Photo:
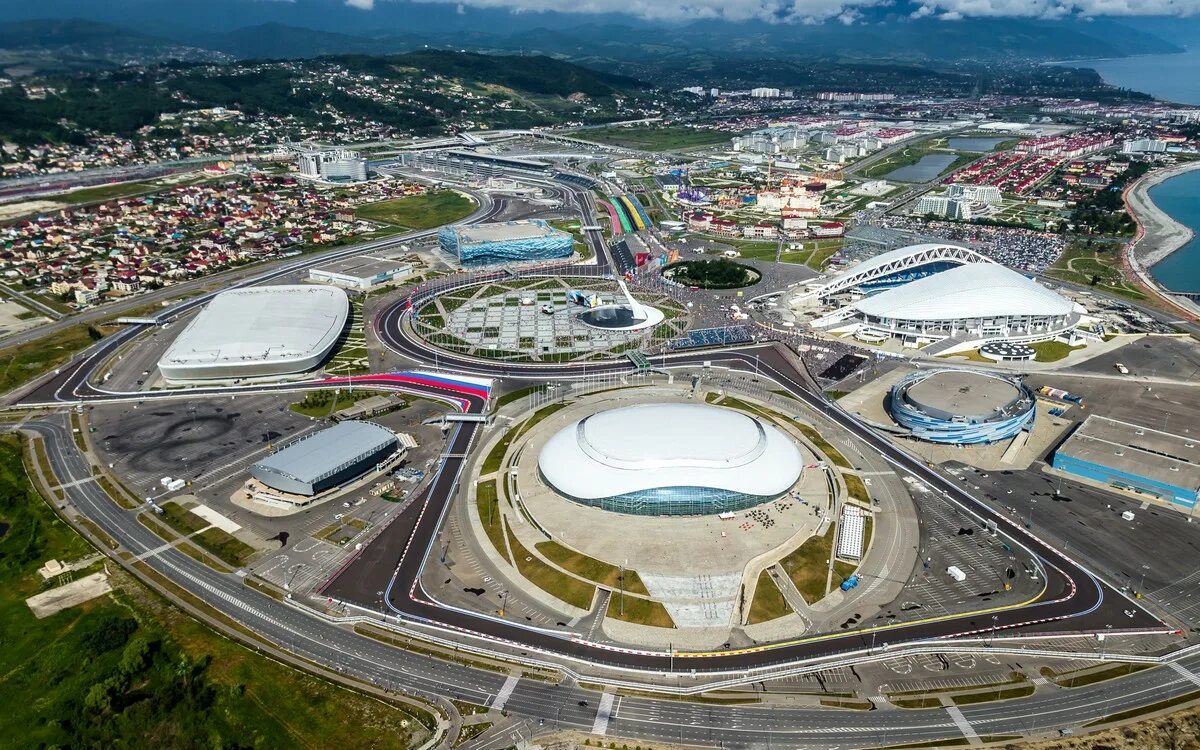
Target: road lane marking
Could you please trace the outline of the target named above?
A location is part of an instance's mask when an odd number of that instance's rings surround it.
[[[606,692],[601,695],[591,734],[602,736],[606,734],[614,700],[614,693],[610,692]]]
[[[957,706],[948,706],[946,709],[952,720],[962,733],[971,745],[975,745],[980,744],[980,738]]]
[[[496,695],[490,707],[494,710],[501,711],[512,693],[520,679],[518,675],[510,674]]]
[[[1170,662],[1169,666],[1180,675],[1197,686],[1200,686],[1200,676],[1198,676],[1178,662]]]

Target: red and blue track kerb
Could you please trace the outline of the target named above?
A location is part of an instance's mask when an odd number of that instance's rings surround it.
[[[319,382],[323,384],[336,385],[359,385],[382,387],[393,385],[399,388],[406,386],[413,386],[415,391],[422,391],[428,389],[444,392],[444,394],[429,394],[456,403],[463,412],[470,411],[470,398],[481,399],[485,404],[490,395],[491,383],[490,379],[420,371],[396,371],[398,372],[327,378]]]

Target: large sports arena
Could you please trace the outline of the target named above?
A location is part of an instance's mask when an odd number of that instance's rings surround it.
[[[790,438],[760,418],[726,408],[694,404],[668,403],[631,406],[598,412],[567,425],[549,439],[539,453],[538,464],[542,479],[556,492],[576,502],[614,512],[653,516],[705,515],[745,509],[778,497],[789,491],[799,479],[803,466],[801,455]]]
[[[439,246],[446,252],[456,257],[463,265],[474,265],[520,261],[543,260],[570,257],[574,250],[574,237],[569,233],[556,229],[543,220],[533,219],[496,223],[450,226],[442,227],[438,233]]]
[[[1080,312],[1072,302],[1034,280],[963,248],[922,245],[888,253],[875,260],[867,261],[828,281],[802,299],[841,303],[841,307],[814,320],[813,326],[874,343],[895,339],[910,347],[937,344],[936,354],[972,349],[994,342],[1036,342],[1068,335],[1080,322]]]
[[[346,324],[349,313],[349,302],[345,291],[331,286],[286,285],[247,288],[223,292],[215,296],[176,339],[157,364],[162,374],[169,381],[224,380],[279,376],[312,370],[323,361],[336,344]]]
[[[1036,397],[1020,380],[990,373],[949,368],[936,370],[919,370],[901,379],[890,391],[889,411],[897,423],[910,430],[913,436],[936,443],[967,444],[991,443],[1011,438],[1032,425],[1035,415]]]

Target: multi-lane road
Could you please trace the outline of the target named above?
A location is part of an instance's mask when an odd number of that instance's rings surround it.
[[[1165,632],[1158,620],[1075,562],[863,425],[856,418],[829,405],[781,345],[766,344],[733,350],[679,353],[661,358],[663,368],[695,368],[705,364],[759,373],[831,419],[905,473],[943,494],[982,521],[991,521],[1044,570],[1046,589],[1039,599],[1021,607],[905,624],[807,639],[759,648],[700,655],[618,650],[568,635],[523,627],[512,621],[443,608],[420,585],[420,572],[473,447],[478,424],[461,422],[455,429],[437,475],[409,517],[397,519],[327,587],[328,594],[367,605],[378,604],[380,590],[391,615],[412,619],[482,643],[499,641],[566,658],[568,664],[591,661],[629,670],[744,673],[829,654],[884,650],[993,630],[1015,633],[1077,632],[1101,629],[1116,622],[1126,630]],[[133,555],[208,606],[301,657],[382,686],[427,696],[458,697],[484,704],[505,693],[504,709],[553,727],[594,730],[601,697],[588,689],[524,679],[516,683],[501,675],[394,649],[243,585],[239,576],[219,573],[176,551],[138,523],[134,512],[120,509],[90,478],[92,469],[73,443],[68,423],[62,415],[34,420],[24,426],[43,437],[51,466],[67,497],[70,511],[90,519]],[[693,744],[863,746],[1035,732],[1066,726],[1197,690],[1200,657],[1188,656],[1168,668],[1148,670],[1116,682],[1054,693],[1040,691],[1028,700],[958,709],[846,714],[819,709],[778,706],[692,704],[628,696],[619,698],[607,730],[622,736]],[[88,382],[108,356],[140,331],[135,327],[96,346],[26,396],[27,404],[174,398],[174,393],[112,393]],[[432,288],[385,310],[374,322],[382,342],[417,363],[434,361],[433,351],[410,331],[411,312]],[[457,372],[515,379],[541,380],[579,377],[581,365],[490,364],[438,351],[437,364]],[[486,399],[447,385],[415,384],[368,376],[358,381],[377,388],[395,387],[458,403],[470,412],[486,409]],[[313,383],[188,390],[188,398],[328,386],[328,380]],[[239,282],[238,286],[267,282],[318,261],[309,258]],[[588,232],[600,273],[608,268],[606,249],[599,232]],[[585,217],[593,216],[590,193],[565,189]],[[339,252],[348,255],[428,234],[415,233]],[[589,364],[587,374],[629,370],[629,363]],[[205,302],[202,296],[172,309],[175,316]],[[474,221],[498,214],[496,205],[482,205]]]

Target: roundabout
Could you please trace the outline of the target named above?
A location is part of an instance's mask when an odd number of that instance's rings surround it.
[[[1114,697],[1099,689],[1044,693],[991,706],[856,712],[852,721],[834,708],[875,706],[876,696],[833,707],[824,684],[811,686],[821,697],[751,706],[689,703],[646,696],[645,690],[684,695],[758,682],[774,690],[793,680],[922,655],[975,651],[1025,660],[1029,639],[1072,637],[1094,651],[1090,635],[1117,622],[1123,635],[1169,633],[1171,628],[1036,533],[830,403],[791,349],[780,343],[705,347],[655,356],[657,402],[739,411],[789,438],[805,468],[789,489],[747,493],[767,499],[729,512],[738,515],[644,516],[581,504],[571,474],[545,483],[536,455],[562,429],[582,423],[591,459],[614,470],[653,473],[652,459],[694,476],[715,467],[668,465],[680,461],[732,462],[750,468],[764,443],[743,419],[713,431],[733,438],[717,452],[670,452],[700,430],[668,432],[682,420],[647,421],[622,442],[591,431],[591,416],[632,406],[628,384],[648,375],[626,356],[637,343],[628,339],[575,341],[575,329],[544,338],[522,318],[513,332],[486,322],[477,342],[436,341],[414,312],[435,301],[431,316],[526,307],[543,316],[537,290],[513,287],[511,277],[470,275],[478,294],[466,295],[466,277],[430,283],[376,311],[372,328],[396,369],[353,377],[150,392],[105,388],[95,376],[108,358],[149,326],[136,326],[105,340],[24,395],[26,406],[138,406],[177,399],[231,402],[329,388],[390,390],[446,404],[443,439],[429,459],[427,480],[310,592],[266,585],[254,565],[234,571],[211,567],[166,543],[138,520],[144,509],[119,508],[92,475],[95,462],[79,448],[67,413],[34,416],[23,427],[41,439],[67,513],[114,561],[175,593],[236,638],[380,695],[403,692],[435,699],[453,717],[448,697],[520,718],[528,736],[559,729],[614,735],[661,743],[734,747],[938,743],[1002,736],[1018,727],[1048,731],[1180,696],[1195,688],[1172,669],[1150,670],[1121,679],[1130,689]],[[990,529],[995,542],[973,535],[981,572],[1011,557],[1023,584],[1037,590],[1012,595],[975,585],[985,576],[972,568],[964,605],[942,610],[887,594],[888,585],[920,589],[916,517],[899,518],[907,498],[888,474],[912,488],[926,533],[953,540],[958,529]],[[857,567],[833,554],[843,503],[873,514],[875,540]],[[475,573],[455,543],[494,543],[482,525],[490,481],[501,513],[494,555],[506,567],[501,591],[493,571]],[[523,583],[549,580],[550,572],[573,579],[581,607],[564,600],[556,616],[533,619],[545,603]],[[530,283],[553,279],[563,292],[616,293],[580,270],[557,269]],[[523,430],[491,471],[477,468],[514,427]],[[474,575],[482,593],[448,589],[447,580]],[[500,403],[532,382],[542,388],[511,408]],[[458,514],[480,523],[483,538],[454,523]],[[861,568],[864,583],[857,589],[837,586]],[[830,547],[811,548],[825,523]],[[1188,672],[1200,664],[1188,657],[1170,663]],[[717,487],[675,479],[667,488]],[[298,557],[310,540],[279,553]],[[803,594],[815,584],[823,595],[810,601]],[[492,606],[462,607],[472,597]],[[952,587],[941,578],[924,590]],[[607,410],[585,399],[608,398]],[[573,337],[559,352],[559,335]]]
[[[761,280],[762,276],[760,272],[749,266],[724,258],[710,259],[681,261],[666,266],[663,272],[664,278],[684,286],[714,290],[742,288],[756,284]]]

